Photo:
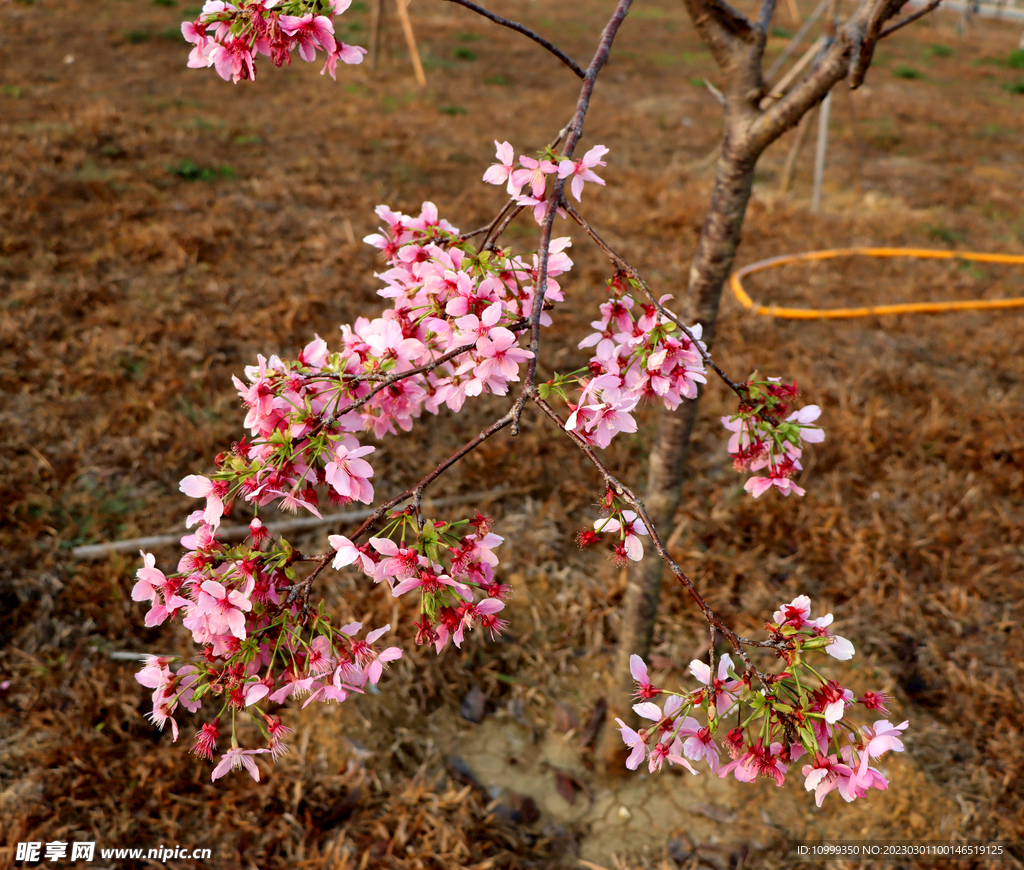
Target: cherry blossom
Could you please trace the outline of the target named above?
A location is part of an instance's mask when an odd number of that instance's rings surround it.
[[[260,772],[252,756],[269,753],[269,749],[264,748],[249,750],[242,749],[236,746],[226,752],[212,772],[211,780],[215,781],[230,771],[244,767],[250,774],[255,781],[260,782]]]
[[[497,162],[487,169],[482,180],[490,184],[498,185],[507,182],[507,192],[512,196],[517,195],[522,185],[515,186],[511,177],[514,171],[515,157],[513,149],[510,143],[506,141],[501,143],[495,140]]]
[[[720,715],[724,715],[737,699],[742,682],[728,679],[728,672],[734,666],[730,654],[725,654],[720,657],[716,677],[712,680],[710,666],[706,663],[696,660],[691,661],[689,669],[692,674],[699,682],[712,689],[714,693],[714,705]]]
[[[584,182],[592,182],[603,186],[606,182],[592,171],[593,167],[607,165],[600,158],[607,154],[609,149],[601,144],[591,148],[581,159],[574,161],[565,158],[558,164],[558,177],[563,179],[571,176],[571,193],[580,202]]]

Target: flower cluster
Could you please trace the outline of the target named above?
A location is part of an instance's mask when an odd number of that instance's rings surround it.
[[[610,282],[611,298],[600,306],[601,319],[590,324],[595,331],[580,342],[579,348],[595,348],[586,373],[590,376],[580,378],[581,394],[565,426],[593,446],[606,448],[618,432],[636,433],[637,425],[632,414],[643,400],[661,400],[669,411],[677,408],[684,398],[696,399],[698,383],[706,383],[699,323],[690,329],[693,341],[653,305],[638,305],[619,279]],[[670,297],[660,299],[662,304]]]
[[[258,770],[250,755],[268,750],[275,758],[287,749],[282,739],[288,730],[258,706],[262,702],[282,704],[290,697],[305,697],[304,707],[315,701],[339,703],[379,681],[386,665],[403,655],[398,647],[378,648],[375,644],[392,626],[375,629],[359,640],[360,622],[334,628],[322,611],[310,617],[299,602],[287,603],[293,575],[280,567],[280,552],[257,519],[250,540],[237,547],[220,546],[203,554],[211,561],[196,565],[197,550],[192,552],[178,574],[168,577],[155,567],[153,555],[145,554],[131,597],[152,603],[146,624],[156,625],[177,614],[204,651],[201,660],[171,672],[172,659],[150,656],[136,678],[143,685],[154,690],[152,720],[162,729],[169,721],[175,741],[179,734],[174,715],[180,705],[194,714],[205,699],[214,698],[218,718],[198,732],[194,751],[201,757],[212,758],[222,718],[232,713],[232,748],[213,772],[214,781],[230,767],[244,766],[258,779]],[[450,639],[460,647],[467,631],[478,625],[495,637],[508,624],[498,616],[511,589],[495,581],[494,568],[499,562],[493,551],[504,539],[489,531],[490,519],[479,514],[469,521],[420,523],[411,509],[393,514],[380,535],[359,546],[341,535],[330,535],[336,569],[354,564],[377,583],[386,582],[395,598],[413,591],[420,595],[421,622],[415,623],[417,643],[434,643],[438,654]],[[236,714],[247,712],[268,740],[266,750],[239,750],[234,728]]]
[[[625,765],[633,771],[646,759],[650,773],[661,769],[666,762],[697,774],[694,763],[705,761],[710,773],[747,783],[764,776],[781,786],[793,764],[804,758],[808,761],[800,768],[806,789],[814,792],[818,807],[834,788],[847,802],[865,796],[871,789],[887,789],[888,781],[870,762],[888,751],[904,751],[901,736],[909,722],[894,725],[885,718],[859,728],[848,721],[849,708],[858,704],[887,715],[888,695],[870,691],[857,700],[851,690],[821,675],[807,660],[809,652],[823,651],[842,661],[851,658],[855,650],[848,640],[831,634],[832,613],[812,620],[810,599],[800,596],[779,608],[766,628],[786,664],[786,672],[770,675],[755,675],[750,668],[739,674],[730,655],[723,655],[714,674],[708,664],[696,660],[690,663],[690,672],[700,685],[696,690],[673,693],[652,684],[646,664],[636,654],[630,658],[631,672],[637,685],[635,712],[651,724],[637,732],[618,719],[619,731],[631,751]],[[720,737],[732,716],[737,724]],[[691,714],[702,715],[704,725]]]
[[[594,167],[605,166],[605,162],[601,159],[609,150],[606,146],[598,145],[590,149],[583,157],[576,160],[558,156],[550,149],[535,158],[520,155],[516,169],[516,159],[513,148],[509,142],[498,143],[495,139],[497,163],[488,168],[483,177],[484,181],[496,185],[506,184],[507,193],[521,206],[532,208],[537,224],[543,223],[548,204],[547,176],[551,175],[563,179],[570,179],[569,186],[572,194],[579,203],[585,181],[604,186],[605,181],[593,171]],[[564,218],[565,212],[559,207],[558,212]]]
[[[336,555],[332,566],[339,568],[354,564],[376,583],[386,582],[396,598],[411,592],[419,592],[421,619],[415,624],[417,644],[433,643],[438,654],[451,641],[461,648],[465,632],[476,626],[483,627],[493,639],[507,626],[507,622],[497,617],[512,589],[496,581],[493,569],[499,562],[492,550],[505,540],[490,531],[490,519],[478,513],[474,519],[450,523],[426,523],[420,528],[410,510],[394,516],[382,536],[370,538],[366,544],[357,545],[344,536],[331,535],[329,541]],[[480,593],[480,601],[474,601],[474,593]]]
[[[194,711],[207,693],[223,696],[218,720],[264,700],[279,704],[294,694],[322,701],[340,701],[380,678],[384,664],[400,656],[398,648],[375,649],[381,630],[355,640],[356,624],[335,630],[322,612],[312,617],[294,565],[298,555],[286,540],[273,537],[258,516],[251,520],[248,540],[235,546],[218,537],[222,521],[242,501],[256,513],[268,505],[320,515],[323,504],[372,503],[374,470],[368,459],[377,448],[363,444],[357,434],[370,429],[377,438],[409,430],[423,411],[460,410],[467,398],[488,393],[505,395],[532,353],[517,345],[533,308],[539,264],[500,250],[475,251],[429,202],[415,218],[379,206],[384,228],[364,241],[382,250],[387,262],[379,294],[391,303],[379,318],[343,326],[337,350],[317,335],[293,360],[262,356],[233,382],[245,406],[248,435],[216,459],[216,472],[184,477],[180,491],[204,503],[186,518],[185,552],[174,573],[165,574],[146,553],[132,596],[149,604],[148,627],[179,616],[203,651],[202,659],[171,674],[168,661],[140,676],[154,691],[154,722],[170,723],[179,704]],[[417,591],[422,619],[415,626],[418,643],[433,643],[439,653],[450,639],[458,646],[469,628],[480,625],[493,637],[507,625],[498,615],[510,590],[494,579],[495,547],[502,542],[482,516],[456,523],[425,523],[420,515],[394,513],[379,534],[360,546],[340,534],[330,538],[334,568],[355,565],[375,582],[386,581],[394,597]],[[571,268],[567,237],[550,243],[545,299],[562,300],[557,277]],[[233,726],[231,749],[214,776],[241,764],[255,774],[254,750],[239,750]],[[248,711],[268,738],[268,752],[280,746],[281,726],[267,724],[267,713]],[[197,753],[210,757],[216,725],[200,731]],[[543,310],[540,324],[551,323]]]
[[[347,45],[335,38],[334,18],[347,10],[352,0],[237,0],[236,4],[224,0],[207,0],[197,20],[182,22],[182,35],[193,47],[187,64],[191,68],[214,67],[223,80],[255,80],[257,55],[269,56],[277,67],[290,64],[292,51],[296,51],[303,60],[313,63],[319,50],[326,54],[326,62],[321,74],[329,72],[335,79],[337,63],[359,64],[367,51],[360,47]]]
[[[577,536],[576,541],[582,549],[601,539],[601,534],[605,533],[616,534],[619,540],[614,549],[614,558],[617,564],[624,565],[629,560],[638,562],[643,558],[644,550],[640,536],[649,534],[644,522],[635,511],[622,508],[610,489],[606,494],[605,503],[611,510],[611,515],[594,521],[593,526],[594,530],[584,529]]]
[[[756,498],[774,486],[785,496],[791,494],[804,495],[805,491],[791,479],[801,469],[802,444],[823,442],[825,435],[822,429],[813,425],[822,412],[816,404],[791,411],[792,403],[798,394],[796,384],[785,384],[779,379],[769,378],[763,381],[752,379],[744,385],[745,395],[735,416],[720,418],[723,424],[731,433],[727,449],[734,459],[736,471],[765,471],[766,475],[750,477],[744,488]]]
[[[259,708],[261,702],[281,703],[291,696],[308,696],[304,706],[314,701],[342,702],[352,693],[362,693],[367,684],[376,685],[387,663],[402,657],[398,647],[378,648],[376,641],[392,627],[387,625],[356,639],[363,625],[357,622],[334,628],[322,613],[301,625],[294,610],[281,607],[281,594],[272,585],[260,595],[255,577],[244,578],[242,562],[224,563],[220,582],[193,576],[178,584],[152,567],[152,557],[143,553],[146,563],[132,594],[138,601],[176,584],[185,623],[205,651],[202,660],[171,670],[173,658],[149,656],[136,676],[138,683],[153,690],[151,720],[161,729],[170,722],[174,741],[179,733],[175,715],[179,706],[194,714],[211,699],[219,713],[197,733],[193,751],[201,758],[211,759],[217,748],[222,718],[231,714],[231,747],[211,774],[214,781],[228,770],[243,765],[257,781],[260,773],[250,756],[270,752],[275,759],[288,749],[283,739],[290,730],[277,718]],[[268,742],[265,748],[241,751],[235,731],[236,716],[246,712]]]

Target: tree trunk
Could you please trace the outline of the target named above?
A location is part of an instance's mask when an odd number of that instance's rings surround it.
[[[687,297],[681,314],[685,323],[702,323],[704,341],[711,347],[723,285],[732,268],[753,183],[755,158],[727,133],[718,163],[712,198],[689,277]],[[630,702],[634,690],[628,658],[635,653],[646,660],[650,651],[659,596],[665,567],[657,555],[649,552],[644,560],[631,566],[623,603],[618,652],[610,694],[609,716],[598,751],[609,771],[622,770],[627,750],[613,724],[616,716],[634,727],[637,719]],[[675,412],[662,411],[657,441],[650,453],[645,504],[653,524],[667,536],[681,500],[681,483],[699,400],[695,400],[683,403]]]

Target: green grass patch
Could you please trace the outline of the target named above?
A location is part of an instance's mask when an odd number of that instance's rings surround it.
[[[794,36],[794,32],[780,27],[773,27],[770,32],[770,36],[781,39],[790,39]]]
[[[444,114],[452,116],[464,115],[468,114],[467,108],[455,105],[448,105],[446,106],[440,106],[439,111]]]
[[[126,42],[130,44],[141,44],[146,42],[151,38],[151,34],[147,31],[143,30],[131,30],[123,33],[123,36]]]
[[[506,77],[501,74],[484,77],[484,83],[491,85],[507,86],[511,84],[511,81]]]
[[[5,85],[0,88],[0,95],[13,98],[20,98],[24,92],[20,87],[13,85]]]
[[[470,61],[478,59],[476,53],[472,50],[466,47],[459,47],[454,50],[453,55],[456,59]]]
[[[944,58],[952,57],[954,53],[953,49],[948,46],[939,44],[933,44],[928,47],[927,52],[930,56]]]
[[[942,225],[923,224],[922,228],[933,241],[940,242],[951,245],[965,241],[965,235],[961,232]]]
[[[910,66],[900,65],[893,71],[893,75],[898,78],[906,80],[918,80],[924,78],[924,74]]]
[[[1016,49],[1010,53],[1006,61],[1006,65],[1014,69],[1020,69],[1024,70],[1024,49]]]
[[[1024,94],[1024,81],[1020,81],[1013,83],[1003,83],[1002,88],[1012,94],[1017,94],[1019,95]]]
[[[155,6],[162,7],[172,8],[177,6],[177,0],[151,0],[151,5]]]
[[[186,158],[181,160],[175,165],[166,167],[169,173],[185,181],[193,182],[197,181],[212,182],[235,177],[235,172],[232,167],[225,165],[216,167],[200,166],[190,159]]]

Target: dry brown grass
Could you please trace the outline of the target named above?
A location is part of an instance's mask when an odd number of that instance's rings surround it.
[[[0,493],[0,678],[13,681],[0,700],[0,867],[17,840],[96,839],[101,846],[185,843],[214,849],[213,867],[576,867],[573,851],[587,848],[589,824],[556,822],[546,809],[534,824],[516,823],[445,765],[476,730],[456,714],[467,685],[480,683],[492,720],[548,735],[562,701],[584,722],[612,659],[623,577],[597,554],[573,551],[570,539],[600,495],[593,473],[557,434],[533,419],[521,438],[491,441],[438,488],[438,494],[540,480],[538,492],[500,506],[505,580],[517,587],[510,640],[436,658],[412,649],[385,679],[384,695],[293,718],[297,747],[259,785],[239,775],[213,788],[208,769],[145,722],[146,695],[108,649],[187,651],[181,631],[141,629],[141,610],[130,601],[133,559],[77,564],[67,554],[73,544],[174,530],[186,509],[175,483],[241,434],[238,407],[228,379],[259,352],[295,351],[312,335],[376,309],[373,251],[351,242],[373,229],[378,201],[408,210],[430,197],[461,227],[477,226],[498,201],[479,181],[495,134],[521,147],[543,143],[569,113],[575,84],[529,44],[455,11],[417,10],[430,87],[415,93],[401,51],[376,74],[350,69],[336,86],[303,65],[237,88],[184,68],[185,46],[158,38],[179,11],[116,2],[3,4],[0,238]],[[747,825],[713,825],[683,792],[679,817],[623,837],[619,857],[591,857],[605,866],[674,866],[665,853],[668,829],[726,838],[718,862],[756,845],[761,866],[786,864],[782,842],[792,831],[1022,838],[1021,607],[1024,553],[1022,335],[1019,313],[798,324],[753,319],[726,301],[717,354],[731,371],[794,375],[823,412],[829,439],[813,452],[803,501],[745,498],[727,460],[717,416],[728,408],[717,386],[705,398],[673,549],[717,609],[747,633],[775,603],[802,590],[830,609],[859,648],[854,686],[889,688],[912,725],[905,755],[892,763],[893,790],[858,807],[812,812],[797,784],[786,795],[730,788],[713,797]],[[1000,89],[1013,73],[978,61],[1012,49],[1003,30],[983,22],[966,41],[919,24],[885,47],[858,103],[865,141],[865,198],[849,193],[849,130],[838,110],[825,214],[811,217],[803,207],[810,166],[802,164],[793,200],[773,195],[786,143],[764,157],[741,259],[829,246],[926,244],[1021,252],[1024,235],[1021,98]],[[588,191],[588,218],[661,289],[683,287],[710,180],[691,166],[714,146],[718,105],[689,77],[708,74],[708,60],[673,3],[638,7],[598,88],[586,144],[609,144],[608,189]],[[936,264],[848,262],[776,271],[750,282],[754,297],[807,304],[1021,294],[1021,274]],[[402,487],[502,405],[490,401],[461,416],[424,419],[413,437],[384,444],[380,486]],[[598,301],[607,269],[581,242],[566,286],[571,303],[548,341],[560,371],[583,357],[573,348]],[[659,620],[655,661],[679,678],[705,633],[685,597],[668,588]],[[513,1],[507,14],[535,22],[582,58],[601,23],[600,4],[543,10]],[[324,593],[344,615],[392,617],[392,601],[343,577]],[[613,472],[640,481],[653,418],[609,452]],[[190,182],[168,171],[187,159],[224,178]],[[923,81],[895,79],[899,64],[926,71]],[[124,39],[130,29],[154,34],[142,45]],[[952,46],[952,58],[929,53],[932,42]],[[579,767],[596,790],[608,784]],[[479,58],[454,59],[463,44]]]

